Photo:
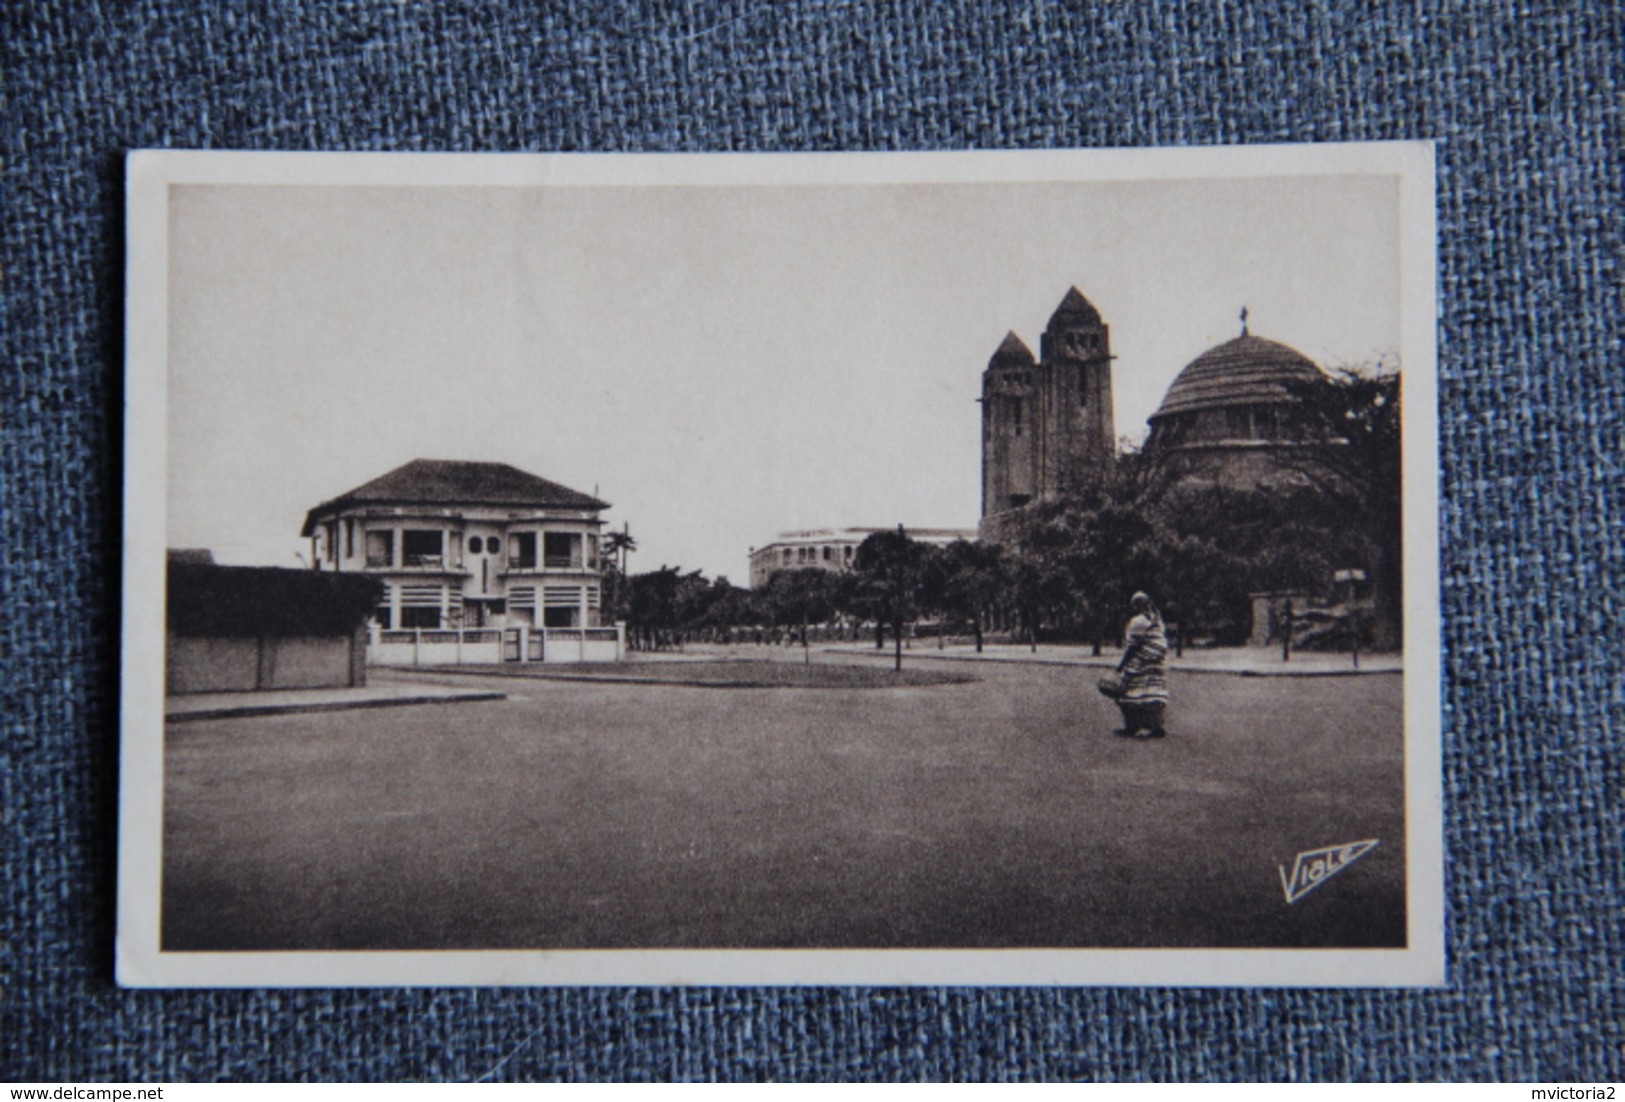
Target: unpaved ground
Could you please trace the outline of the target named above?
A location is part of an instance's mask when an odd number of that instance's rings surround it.
[[[1404,942],[1400,678],[1275,679],[1175,674],[1171,738],[1139,743],[1111,736],[1116,714],[1095,692],[1089,671],[1012,665],[974,669],[975,682],[862,689],[713,687],[522,680],[501,683],[510,700],[452,706],[194,722],[168,730],[163,941],[168,950],[396,948],[711,947],[1391,946]],[[1369,838],[1382,841],[1373,853],[1293,905],[1285,904],[1278,871],[1300,850]]]

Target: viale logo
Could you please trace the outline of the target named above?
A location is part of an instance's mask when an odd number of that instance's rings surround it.
[[[1340,872],[1375,848],[1380,843],[1375,838],[1322,848],[1297,854],[1290,876],[1284,866],[1278,866],[1287,904],[1293,903]]]

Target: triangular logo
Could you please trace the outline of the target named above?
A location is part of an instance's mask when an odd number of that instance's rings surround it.
[[[1293,903],[1343,870],[1380,844],[1376,838],[1322,848],[1297,854],[1290,876],[1284,866],[1278,866],[1287,904]]]

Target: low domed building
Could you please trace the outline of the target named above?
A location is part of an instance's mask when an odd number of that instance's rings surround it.
[[[1244,333],[1203,353],[1181,370],[1152,418],[1145,451],[1158,457],[1178,485],[1211,485],[1229,489],[1281,489],[1309,483],[1318,459],[1329,445],[1315,424],[1313,408],[1305,401],[1313,388],[1328,381],[1320,369],[1303,354],[1286,345]]]

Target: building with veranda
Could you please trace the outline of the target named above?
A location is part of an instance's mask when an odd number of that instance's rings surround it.
[[[367,574],[383,582],[383,594],[373,616],[374,663],[401,656],[389,650],[413,643],[414,664],[422,664],[424,632],[439,633],[428,640],[433,647],[455,644],[461,661],[499,649],[510,659],[543,660],[620,656],[617,632],[601,623],[602,579],[600,536],[606,502],[505,464],[417,459],[310,509],[303,526],[314,569]]]

